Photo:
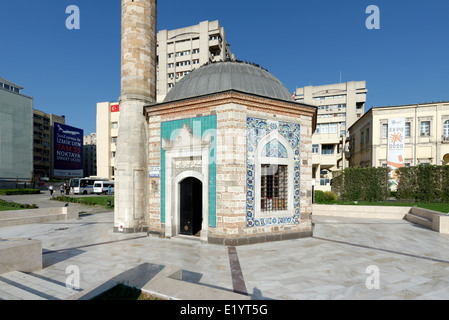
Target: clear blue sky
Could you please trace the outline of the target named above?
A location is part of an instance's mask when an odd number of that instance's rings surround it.
[[[226,32],[227,39],[236,58],[253,62],[261,65],[282,81],[291,93],[296,87],[336,83],[342,81],[367,80],[367,107],[449,100],[449,0],[410,1],[400,0],[316,0],[312,1],[298,0],[236,0],[218,1],[196,0],[158,0],[158,29],[173,29],[193,25],[205,20],[219,20]],[[86,134],[96,131],[96,102],[116,101],[120,94],[120,0],[1,0],[0,13],[0,76],[24,87],[23,93],[34,97],[34,108],[50,113],[65,115],[67,124],[84,129]],[[66,7],[73,4],[81,9],[81,30],[69,30],[65,28]],[[364,24],[369,15],[364,12],[369,5],[377,5],[380,10],[380,30],[368,30]]]

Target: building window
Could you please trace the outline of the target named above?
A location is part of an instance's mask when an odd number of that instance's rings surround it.
[[[337,133],[338,129],[338,124],[336,123],[331,123],[329,127],[329,133]]]
[[[420,127],[420,135],[423,136],[430,136],[430,121],[422,121]]]
[[[385,139],[388,137],[388,124],[382,124],[382,138]]]
[[[329,171],[326,169],[320,171],[320,186],[329,186],[331,181],[331,179],[329,177]]]
[[[449,120],[447,120],[444,122],[443,131],[443,135],[445,138],[449,138]]]
[[[312,144],[312,153],[314,154],[318,154],[319,152],[319,146],[318,144],[314,144],[313,146]]]
[[[273,165],[263,164],[261,174],[261,211],[264,212],[268,211],[287,210],[287,180],[287,165]]]
[[[329,124],[321,124],[321,133],[325,134],[329,133]]]
[[[405,137],[408,138],[410,137],[410,124],[411,126],[410,122],[406,122],[405,125]]]
[[[176,55],[178,57],[183,56],[190,55],[190,51],[188,49],[187,51],[177,52]]]
[[[190,65],[190,61],[188,60],[186,61],[177,62],[176,65],[176,66],[180,67],[178,66],[185,66]]]
[[[321,154],[324,155],[333,155],[334,153],[334,145],[322,145],[321,150]]]

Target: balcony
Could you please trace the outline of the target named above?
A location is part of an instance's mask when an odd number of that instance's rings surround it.
[[[213,51],[221,51],[222,49],[222,40],[220,36],[218,35],[213,35],[209,37],[209,46],[212,52]]]

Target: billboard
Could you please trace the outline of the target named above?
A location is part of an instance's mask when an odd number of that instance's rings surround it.
[[[54,125],[54,176],[61,177],[83,177],[83,130],[55,122]]]
[[[388,120],[388,144],[387,165],[391,170],[391,182],[392,186],[397,185],[398,182],[396,169],[404,166],[404,155],[405,145],[404,141],[405,133],[405,118],[395,118]]]

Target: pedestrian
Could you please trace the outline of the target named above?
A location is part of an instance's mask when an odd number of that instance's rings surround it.
[[[108,196],[112,195],[111,194],[111,188],[109,184],[108,186]]]
[[[52,197],[53,191],[53,185],[50,185],[49,188],[50,194]]]
[[[64,193],[64,187],[62,184],[60,187],[60,192],[62,196]]]
[[[74,193],[73,187],[70,187],[70,193],[73,197]]]

